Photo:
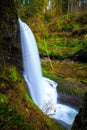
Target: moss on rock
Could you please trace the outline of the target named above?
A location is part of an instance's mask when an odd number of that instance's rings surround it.
[[[6,65],[4,64],[10,63],[10,64],[12,63],[16,65],[20,65],[18,64],[21,63],[22,60],[18,60],[21,59],[21,55],[19,54],[21,54],[20,45],[18,41],[18,29],[17,12],[15,2],[14,0],[9,0],[11,1],[7,0],[1,0],[0,3],[0,10],[1,8],[0,15],[0,65],[1,63],[4,67]]]
[[[55,130],[63,130],[63,127],[57,123],[57,122],[50,118],[41,111],[34,103],[31,99],[28,92],[26,84],[23,78],[19,73],[16,68],[17,67],[11,66],[10,67],[6,67],[6,69],[4,75],[5,76],[0,75],[0,126],[1,130],[9,130],[13,129],[20,130]]]

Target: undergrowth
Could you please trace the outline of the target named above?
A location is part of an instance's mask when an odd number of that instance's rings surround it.
[[[51,129],[58,130],[63,130],[63,127],[55,121],[54,120],[49,118],[48,116],[43,114],[43,113],[34,103],[31,99],[29,95],[29,92],[26,84],[22,76],[17,70],[15,66],[6,66],[2,72],[1,70],[0,81],[0,129],[3,130],[14,130],[12,129],[19,130],[42,130],[40,129],[47,130],[53,130]]]
[[[73,57],[74,56],[81,50],[86,50],[87,46],[87,17],[87,12],[83,12],[85,13],[73,14],[68,14],[63,16],[59,18],[52,19],[51,21],[46,23],[46,27],[48,28],[48,34],[46,31],[45,36],[38,40],[37,38],[37,40],[38,46],[41,58],[42,57],[47,57],[49,54],[49,57],[57,59],[61,59],[61,60]]]

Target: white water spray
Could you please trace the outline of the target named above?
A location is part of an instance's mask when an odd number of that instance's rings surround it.
[[[32,99],[44,113],[48,114],[49,116],[58,120],[61,120],[68,124],[72,124],[77,113],[78,112],[74,109],[65,105],[59,104],[57,103],[57,99],[58,95],[56,89],[57,85],[58,84],[53,81],[47,78],[44,78],[42,75],[40,60],[36,43],[34,36],[30,28],[23,22],[19,19],[20,33],[21,38],[22,52],[23,57],[24,71],[24,76],[29,88],[29,89]]]

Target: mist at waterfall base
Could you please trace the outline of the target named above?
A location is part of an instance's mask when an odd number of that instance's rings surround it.
[[[65,122],[67,124],[71,125],[73,122],[77,113],[78,112],[74,109],[66,105],[60,104],[59,104],[57,100],[58,96],[56,89],[57,85],[57,83],[47,78],[43,77],[41,69],[40,58],[38,53],[37,44],[36,46],[36,41],[33,34],[31,30],[28,26],[28,25],[23,22],[19,19],[18,19],[20,30],[20,35],[22,50],[23,59],[24,71],[24,77],[28,85],[29,91],[31,95],[31,97],[34,102],[44,113],[57,120],[59,120]]]

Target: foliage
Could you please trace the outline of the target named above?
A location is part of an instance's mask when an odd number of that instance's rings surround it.
[[[24,20],[25,22],[29,16],[28,10],[28,6],[26,5],[24,6],[20,4],[18,11],[18,17]]]
[[[83,27],[83,23],[86,28],[85,24],[87,23],[87,17],[86,19],[87,12],[84,13],[80,13],[76,15],[77,14],[70,14],[64,15],[57,20],[57,24],[55,25],[54,23],[54,30],[52,31],[70,31],[74,33],[76,30],[78,34],[79,33],[82,33]],[[50,27],[49,25],[50,29],[51,32],[52,28],[51,30],[52,26],[51,28],[52,25],[50,23]],[[85,13],[85,17],[84,15]]]
[[[46,37],[47,34],[48,36],[47,27],[46,25],[45,25],[43,16],[39,14],[35,14],[37,15],[33,15],[35,16],[31,18],[33,19],[27,19],[27,22],[30,27],[34,33],[35,37],[38,42],[45,37]]]
[[[36,15],[44,15],[44,8],[46,4],[47,1],[45,0],[29,0],[29,4],[19,4],[20,8],[18,8],[18,13],[19,11],[18,15],[19,13],[19,17],[21,17],[25,20],[27,20],[29,17],[29,19],[35,16]],[[21,12],[22,12],[22,13],[21,14]]]
[[[8,103],[8,99],[6,95],[2,93],[0,93],[0,104],[7,104]]]
[[[7,105],[3,105],[1,106],[0,107],[0,119],[1,123],[0,121],[0,127],[2,130],[17,129],[17,130],[20,129],[28,129],[27,124],[23,118],[22,113],[19,113],[12,108],[9,108],[5,106]]]
[[[13,88],[16,87],[16,85],[18,85],[18,77],[20,76],[18,74],[15,66],[12,66],[10,68],[7,69],[7,67],[5,68],[5,70],[4,70],[4,74],[2,73],[0,80],[1,80],[1,84],[3,84],[4,88],[8,89],[6,87],[4,81],[7,82],[7,84],[10,84],[10,86]],[[2,88],[2,85],[1,85]],[[5,80],[3,81],[3,80]],[[3,82],[2,81],[3,81]]]
[[[31,99],[29,95],[28,90],[22,76],[20,75],[15,66],[11,66],[4,68],[6,69],[3,78],[1,74],[0,79],[0,126],[1,130],[9,130],[13,129],[20,130],[34,130],[32,129],[39,130],[43,129],[46,130],[50,130],[52,129],[57,130],[59,129],[63,130],[62,126],[61,126],[53,120],[48,117],[49,116],[44,115],[42,111],[37,107]],[[13,87],[13,83],[14,85],[16,87]]]
[[[47,25],[48,29],[48,32],[50,32],[45,35],[43,35],[42,39],[37,39],[38,43],[38,46],[41,57],[45,57],[49,55],[50,58],[61,59],[71,58],[78,54],[79,51],[82,50],[86,50],[87,44],[87,40],[86,36],[87,24],[86,26],[87,20],[87,16],[86,18],[87,13],[86,12],[84,13],[77,14],[79,15],[74,14],[70,14],[62,16],[60,19],[54,18],[51,22],[47,22],[48,26]],[[85,14],[85,18],[84,15],[84,14]]]
[[[62,1],[58,0],[49,0],[51,1],[45,0],[40,1],[42,0],[18,0],[20,1],[16,0],[15,0],[17,5],[19,4],[20,6],[21,4],[23,9],[26,5],[28,8],[28,12],[25,13],[25,15],[28,14],[27,17],[27,18],[31,16],[32,18],[36,13],[41,14],[43,14],[46,19],[53,18],[53,17],[58,16],[58,17],[64,15],[64,14],[73,13],[85,12],[87,8],[87,4],[86,0],[84,3],[83,0],[79,2],[78,0],[71,0],[73,1],[69,0],[60,0]],[[20,10],[19,8],[18,10]]]
[[[13,66],[8,69],[10,70],[7,70],[7,76],[9,79],[10,80],[17,81],[18,77],[17,75],[16,68],[17,67]]]
[[[45,57],[49,55],[49,57],[56,59],[65,59],[74,55],[77,51],[81,49],[82,45],[83,44],[79,43],[78,39],[68,39],[70,38],[66,39],[68,38],[57,37],[57,36],[55,37],[51,36],[53,37],[49,37],[42,40],[41,39],[39,43],[38,41],[38,46],[40,53],[41,57]]]
[[[40,14],[41,12],[43,14],[44,13],[43,10],[45,6],[45,0],[30,0],[29,5],[30,16],[33,16],[38,13]]]

